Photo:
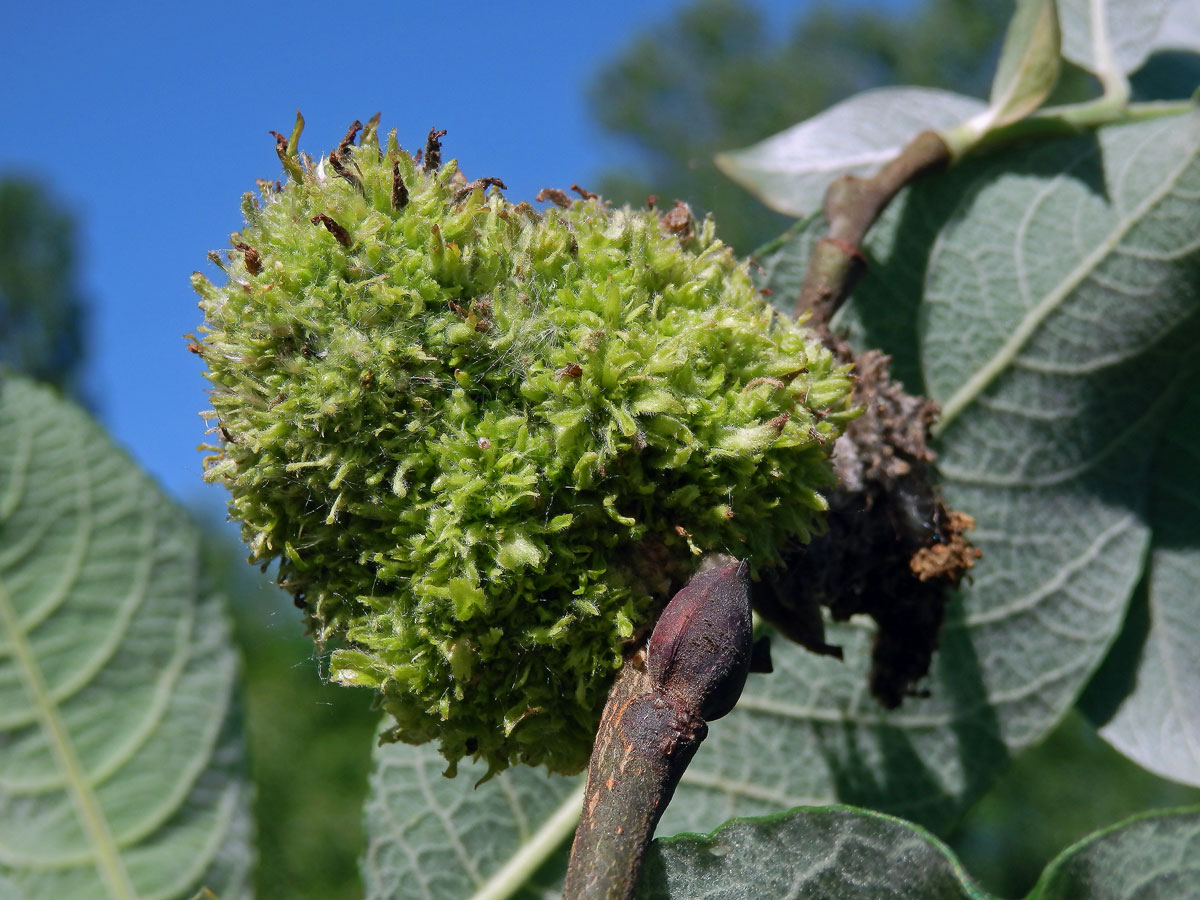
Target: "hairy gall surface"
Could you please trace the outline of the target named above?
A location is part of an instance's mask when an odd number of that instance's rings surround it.
[[[773,312],[755,293],[746,270],[714,236],[712,222],[695,223],[681,205],[664,216],[546,192],[557,204],[542,211],[503,198],[496,178],[467,183],[452,160],[441,166],[436,133],[419,161],[398,148],[393,134],[381,149],[373,119],[355,146],[356,129],[319,163],[295,152],[296,135],[278,145],[289,179],[243,199],[246,224],[224,255],[210,255],[225,271],[224,285],[193,276],[206,320],[195,348],[206,361],[219,446],[205,464],[208,480],[225,484],[255,563],[279,562],[279,581],[303,605],[318,642],[337,640],[329,668],[335,681],[377,688],[396,723],[391,738],[413,743],[437,739],[448,761],[478,754],[494,771],[519,761],[570,773],[584,767],[609,686],[630,640],[642,635],[703,552],[720,551],[765,567],[789,538],[805,540],[820,527],[832,443],[849,417],[849,378],[811,333]]]

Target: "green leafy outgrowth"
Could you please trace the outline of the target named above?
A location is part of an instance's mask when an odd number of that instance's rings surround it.
[[[777,561],[780,544],[820,528],[832,443],[847,418],[848,377],[809,332],[768,308],[709,222],[694,222],[682,204],[663,216],[546,191],[556,205],[544,212],[504,199],[497,178],[466,182],[453,161],[441,166],[439,133],[432,133],[420,164],[391,141],[381,150],[373,123],[354,146],[357,125],[328,158],[306,162],[302,178],[243,201],[247,224],[228,250],[224,285],[193,276],[207,320],[195,348],[206,361],[220,446],[207,462],[207,477],[231,488],[230,505],[257,562],[279,561],[279,581],[305,605],[318,641],[343,640],[330,665],[334,680],[377,688],[397,722],[392,737],[411,743],[437,739],[450,763],[476,753],[495,771],[516,760],[568,772],[583,768],[606,693],[627,641],[647,628],[671,586],[683,582],[700,552],[724,551],[763,567]]]
[[[0,896],[32,900],[145,900],[189,897],[204,884],[228,900],[246,896],[250,856],[247,788],[239,778],[240,741],[230,712],[237,665],[220,599],[204,589],[198,569],[198,538],[185,517],[79,409],[15,377],[0,381]]]

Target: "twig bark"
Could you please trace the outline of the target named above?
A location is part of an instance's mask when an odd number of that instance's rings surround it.
[[[950,149],[936,132],[927,131],[919,134],[895,157],[870,178],[848,175],[835,180],[826,192],[824,208],[830,231],[814,248],[797,303],[796,315],[812,312],[811,326],[825,329],[833,315],[846,298],[862,268],[861,242],[869,229],[899,191],[920,176],[946,167],[951,159]]]
[[[628,659],[610,693],[591,758],[582,816],[573,843],[563,900],[628,900],[633,897],[644,856],[658,822],[687,767],[707,733],[706,721],[725,715],[739,698],[751,665],[752,647],[747,564],[732,562],[700,572],[670,602],[659,619],[646,647]]]

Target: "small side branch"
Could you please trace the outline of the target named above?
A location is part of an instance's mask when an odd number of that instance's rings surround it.
[[[951,157],[950,149],[936,132],[927,131],[919,134],[895,157],[870,178],[848,175],[835,180],[826,192],[824,208],[830,231],[814,248],[796,308],[797,316],[809,311],[814,315],[810,324],[818,328],[825,327],[847,296],[861,270],[862,255],[860,245],[867,232],[890,202],[903,187],[922,175],[940,170],[949,164]]]
[[[731,562],[700,572],[673,598],[660,617],[645,650],[639,650],[626,663],[611,690],[591,757],[582,815],[575,835],[564,891],[564,900],[629,900],[633,897],[644,856],[659,820],[683,774],[707,732],[706,721],[721,717],[733,707],[743,688],[751,664],[752,650],[748,565]]]

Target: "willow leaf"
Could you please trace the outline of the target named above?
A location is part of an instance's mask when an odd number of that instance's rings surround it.
[[[13,377],[0,381],[0,874],[24,900],[142,900],[187,897],[207,883],[228,900],[245,895],[249,860],[247,790],[239,776],[240,741],[231,712],[236,663],[220,598],[205,590],[198,571],[198,539],[187,519],[85,414],[49,391]]]

